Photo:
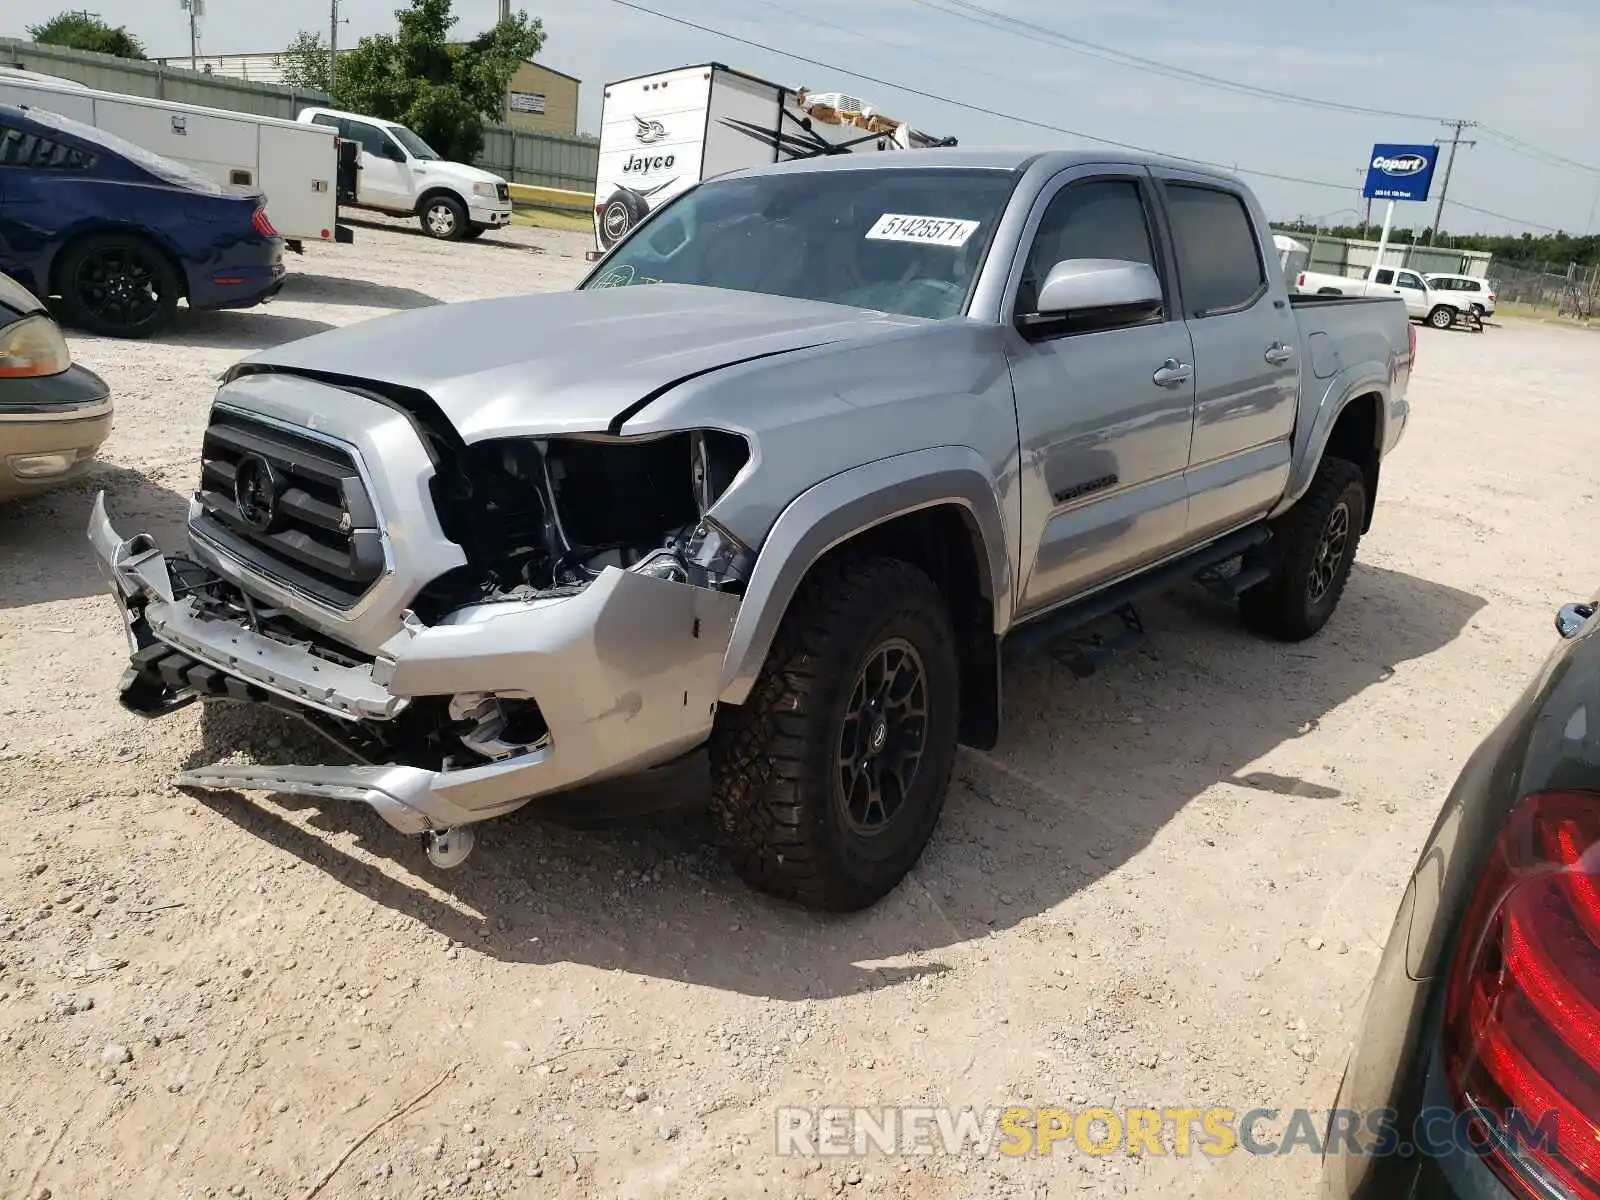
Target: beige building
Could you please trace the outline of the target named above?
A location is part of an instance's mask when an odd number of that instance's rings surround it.
[[[569,135],[576,133],[580,83],[578,79],[532,61],[526,61],[517,69],[508,86],[506,121],[512,128]]]
[[[503,118],[512,128],[569,135],[576,133],[580,80],[530,60],[520,66],[508,85]],[[282,84],[282,55],[275,53],[262,54],[197,55],[195,66],[203,72],[264,83]],[[156,60],[165,66],[188,68],[190,59],[185,55]]]

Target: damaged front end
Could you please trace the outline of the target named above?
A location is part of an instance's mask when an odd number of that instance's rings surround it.
[[[412,443],[397,449],[394,398],[359,393],[296,422],[297,391],[326,383],[257,380],[266,413],[218,403],[206,440],[199,488],[190,511],[190,553],[165,555],[147,535],[122,538],[97,497],[88,536],[127,626],[133,656],[120,686],[124,705],[152,717],[199,699],[260,703],[296,714],[342,748],[358,765],[220,765],[187,771],[179,782],[191,787],[274,791],[365,803],[401,832],[427,835],[434,862],[454,866],[472,846],[471,825],[558,790],[659,765],[697,748],[710,733],[732,628],[754,554],[718,524],[711,509],[749,458],[743,438],[720,431],[689,431],[640,440],[605,434],[495,440],[467,446],[413,410],[400,416]]]

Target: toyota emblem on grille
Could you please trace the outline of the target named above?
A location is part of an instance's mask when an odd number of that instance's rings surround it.
[[[237,461],[234,479],[234,496],[240,518],[249,526],[259,532],[266,533],[272,526],[277,516],[278,480],[272,465],[260,454],[248,453]]]

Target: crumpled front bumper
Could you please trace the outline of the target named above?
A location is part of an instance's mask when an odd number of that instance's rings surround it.
[[[246,621],[206,613],[175,581],[167,558],[146,534],[124,540],[109,522],[102,493],[94,503],[87,536],[128,627],[134,662],[123,679],[124,703],[151,716],[198,698],[266,702],[357,726],[394,721],[421,698],[467,695],[533,699],[549,733],[538,742],[504,756],[441,771],[399,762],[354,767],[317,765],[215,766],[186,771],[178,781],[187,786],[284,792],[366,803],[403,833],[454,828],[505,813],[541,795],[658,765],[697,747],[709,733],[739,599],[732,595],[611,567],[577,595],[477,604],[428,627],[410,617],[369,664],[344,665],[258,631]],[[129,703],[131,689],[154,681],[162,691],[161,705]]]

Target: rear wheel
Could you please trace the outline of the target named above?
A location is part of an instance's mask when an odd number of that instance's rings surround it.
[[[1455,310],[1446,305],[1438,305],[1430,312],[1427,319],[1429,324],[1434,328],[1444,330],[1452,327],[1456,318]]]
[[[164,253],[144,239],[118,234],[103,234],[84,238],[71,245],[64,254],[57,278],[64,315],[69,323],[96,335],[141,339],[167,326],[176,308],[181,288],[179,275]]]
[[[1322,461],[1310,489],[1291,509],[1273,523],[1272,537],[1262,553],[1270,577],[1240,596],[1240,611],[1248,626],[1279,640],[1300,641],[1317,633],[1330,618],[1347,583],[1365,521],[1368,503],[1364,477],[1357,464],[1330,456]]]
[[[429,198],[422,204],[419,215],[422,228],[429,236],[443,240],[459,240],[464,237],[469,226],[468,213],[463,203],[452,195],[437,195]]]
[[[746,704],[721,709],[711,743],[714,814],[729,840],[735,867],[746,881],[760,889],[818,910],[849,911],[868,907],[892,890],[914,865],[931,836],[941,810],[954,757],[959,714],[959,670],[954,637],[944,602],[931,580],[915,566],[894,559],[867,559],[827,566],[807,579],[785,617],[759,679]]]

